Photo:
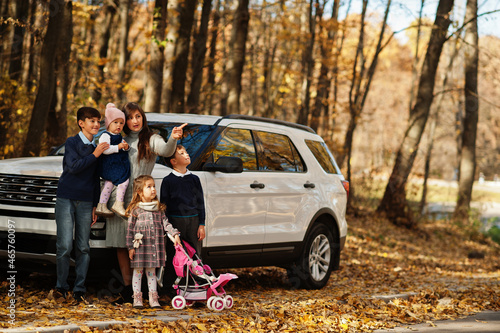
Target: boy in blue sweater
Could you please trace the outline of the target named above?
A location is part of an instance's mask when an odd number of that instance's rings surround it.
[[[78,302],[84,301],[85,287],[85,282],[90,259],[90,249],[89,242],[91,225],[96,221],[97,217],[95,213],[99,197],[100,187],[97,169],[99,156],[109,147],[109,143],[101,143],[96,147],[93,142],[93,137],[99,132],[101,115],[98,110],[90,107],[82,107],[77,112],[77,121],[81,131],[76,135],[68,138],[65,144],[65,154],[63,160],[63,171],[59,179],[55,209],[55,215],[57,230],[56,253],[57,274],[56,295],[66,298],[69,287],[67,280],[70,266],[70,256],[73,245],[73,229],[75,237],[75,252],[76,256],[75,267],[76,277],[73,290],[73,297]]]
[[[166,214],[170,222],[181,234],[183,239],[189,242],[196,250],[199,256],[201,256],[201,242],[205,237],[205,211],[203,191],[199,177],[191,173],[186,167],[191,163],[190,157],[185,148],[181,145],[177,145],[175,154],[166,159],[167,163],[174,170],[164,178],[161,185],[160,198],[160,202],[166,204]]]
[[[160,194],[160,202],[166,204],[166,214],[170,222],[180,233],[182,238],[194,247],[199,257],[201,257],[201,242],[205,237],[205,209],[203,191],[199,177],[191,173],[186,167],[191,163],[189,155],[186,150],[182,145],[177,145],[175,154],[166,159],[167,164],[174,170],[162,180]],[[172,264],[172,261],[175,251],[173,246],[167,246],[167,264],[165,268],[165,286],[170,287],[175,280],[175,271]]]

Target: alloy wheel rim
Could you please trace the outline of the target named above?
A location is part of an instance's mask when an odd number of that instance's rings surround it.
[[[316,281],[321,281],[327,274],[331,259],[331,248],[328,239],[324,234],[319,234],[313,241],[310,248],[309,255],[309,270],[312,278]]]

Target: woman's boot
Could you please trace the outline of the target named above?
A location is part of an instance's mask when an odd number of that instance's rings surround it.
[[[126,286],[124,286],[123,290],[119,293],[119,297],[117,298],[113,301],[112,302],[113,305],[121,305],[125,303],[132,303],[133,301],[133,293],[132,286],[130,285]]]

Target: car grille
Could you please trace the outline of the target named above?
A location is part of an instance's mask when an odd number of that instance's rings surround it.
[[[6,174],[0,174],[0,203],[3,204],[28,206],[37,207],[53,207],[55,206],[58,177],[47,177],[29,176]]]

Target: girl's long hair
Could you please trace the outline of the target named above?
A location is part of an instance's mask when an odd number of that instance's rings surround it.
[[[145,184],[147,180],[154,180],[153,176],[147,175],[141,175],[136,178],[133,183],[133,194],[132,199],[126,210],[125,215],[129,216],[142,200],[142,195]],[[157,196],[153,199],[159,202],[159,206],[159,210],[165,211],[167,205],[160,203]]]
[[[150,138],[153,133],[149,127],[148,124],[145,112],[142,109],[137,103],[132,102],[128,102],[121,108],[125,114],[127,120],[129,115],[136,110],[140,112],[143,122],[143,126],[139,133],[138,152],[138,161],[145,159],[149,161],[155,159],[155,154],[151,151],[150,142],[149,144]],[[131,131],[128,126],[126,121],[123,130],[125,134],[129,135]]]

